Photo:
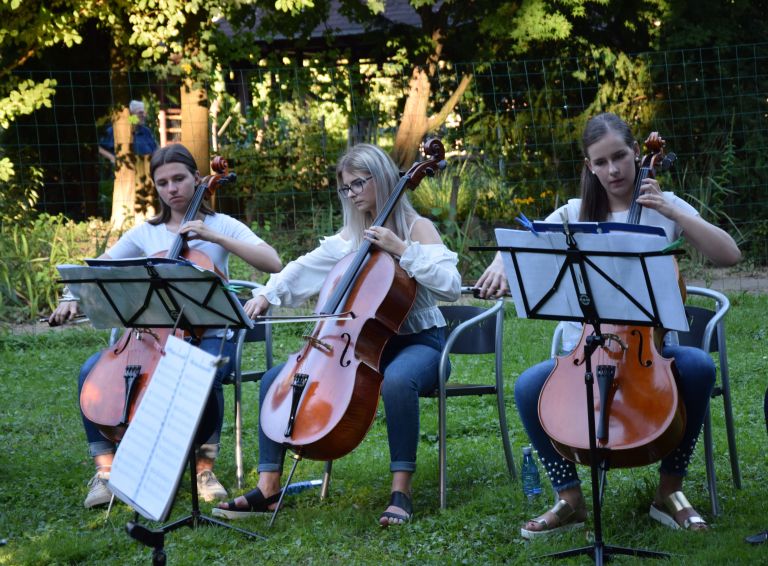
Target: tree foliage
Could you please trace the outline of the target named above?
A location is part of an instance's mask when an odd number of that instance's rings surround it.
[[[61,46],[67,47],[81,42],[82,38],[78,31],[82,16],[75,8],[79,2],[67,0],[44,1],[40,0],[0,0],[0,140],[13,122],[22,116],[30,115],[39,108],[49,106],[56,87],[55,81],[48,79],[37,82],[17,77],[14,72],[24,66],[27,62],[43,55],[46,49]],[[0,182],[8,183],[17,172],[17,168],[11,159],[5,155],[0,145]]]

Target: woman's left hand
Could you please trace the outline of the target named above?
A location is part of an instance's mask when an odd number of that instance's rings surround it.
[[[674,213],[676,209],[666,200],[656,179],[648,177],[642,181],[640,188],[640,194],[637,199],[637,203],[647,208],[652,209],[667,217]]]
[[[384,251],[396,256],[402,256],[407,247],[404,241],[387,228],[381,226],[369,227],[364,232],[364,239],[370,242]]]
[[[218,234],[216,231],[212,230],[201,220],[193,220],[183,224],[178,231],[179,235],[185,235],[188,240],[194,240],[196,239],[214,242]]]

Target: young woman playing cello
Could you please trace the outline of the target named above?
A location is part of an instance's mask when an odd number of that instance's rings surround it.
[[[437,387],[439,357],[445,341],[443,330],[445,322],[436,304],[437,300],[455,301],[460,293],[460,276],[457,270],[457,255],[446,248],[432,222],[418,215],[403,194],[384,226],[372,226],[372,222],[396,186],[400,176],[396,165],[384,151],[374,145],[358,144],[339,160],[336,170],[338,190],[343,207],[344,225],[338,233],[322,239],[318,248],[290,263],[279,273],[271,277],[264,289],[254,292],[254,297],[244,307],[251,317],[264,313],[270,305],[298,306],[319,292],[329,272],[342,258],[355,251],[366,241],[395,257],[399,264],[418,285],[415,302],[398,334],[391,338],[384,350],[379,370],[383,375],[382,394],[386,415],[392,477],[390,504],[378,520],[382,526],[402,524],[412,516],[411,485],[415,469],[419,428],[419,395],[432,391]],[[265,435],[260,422],[259,435],[259,477],[257,487],[243,496],[214,508],[213,515],[233,519],[242,518],[274,508],[279,496],[285,448]],[[267,372],[261,382],[260,406],[283,366],[278,366]]]
[[[588,121],[582,136],[584,162],[581,179],[581,199],[573,199],[548,217],[546,222],[559,222],[564,211],[569,222],[588,221],[625,222],[631,205],[640,156],[640,149],[627,124],[614,114],[606,113],[595,116]],[[706,529],[707,525],[681,492],[684,477],[704,420],[706,408],[715,379],[715,366],[709,355],[698,348],[664,345],[663,357],[673,358],[678,371],[677,387],[685,408],[685,434],[675,449],[661,460],[658,485],[649,511],[652,518],[670,527],[694,530]],[[515,382],[515,398],[522,422],[543,464],[559,500],[555,506],[521,527],[521,535],[528,539],[582,526],[586,517],[586,508],[575,464],[564,458],[555,450],[540,421],[538,413],[539,394],[555,365],[555,360],[548,360],[525,370]],[[741,254],[735,242],[726,232],[702,219],[693,207],[670,192],[662,192],[657,181],[651,177],[643,179],[637,201],[643,208],[640,224],[662,226],[670,243],[682,235],[695,248],[720,267],[738,263]],[[499,296],[509,290],[501,258],[498,254],[476,285],[483,296]],[[563,350],[573,349],[579,339],[581,326],[570,322],[564,329]]]
[[[160,208],[159,214],[127,232],[101,257],[116,259],[155,255],[168,250],[178,234],[185,234],[189,247],[206,254],[221,273],[228,277],[228,255],[233,253],[260,271],[274,273],[282,268],[281,262],[275,250],[243,224],[230,216],[214,212],[204,201],[195,220],[181,224],[197,186],[201,179],[193,156],[183,145],[175,144],[154,151],[150,163],[150,173],[158,193]],[[201,445],[197,455],[198,488],[200,497],[207,501],[227,498],[227,492],[212,472],[214,461],[218,454],[220,434],[223,420],[223,395],[221,381],[231,370],[230,364],[226,364],[218,370],[212,393],[206,406],[196,440]],[[88,508],[108,503],[112,497],[106,485],[115,451],[115,444],[104,437],[93,423],[83,416],[83,422],[91,456],[96,466],[96,473],[89,483],[89,491],[84,503]],[[50,317],[50,322],[61,324],[77,314],[77,303],[72,296],[65,296]],[[197,345],[206,351],[219,355],[222,331],[208,330]],[[79,391],[88,374],[98,361],[101,353],[96,353],[80,368]],[[233,358],[233,344],[227,341],[223,355]]]

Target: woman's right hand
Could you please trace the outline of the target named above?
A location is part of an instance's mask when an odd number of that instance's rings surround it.
[[[78,301],[61,301],[49,317],[48,322],[50,326],[58,326],[72,319],[77,315],[78,309]]]
[[[475,285],[475,289],[479,298],[489,299],[500,298],[509,292],[509,287],[505,271],[502,257],[500,252],[497,252],[492,262],[486,269]]]
[[[247,315],[252,319],[253,319],[267,311],[270,305],[266,298],[262,295],[259,295],[245,302],[244,309]]]

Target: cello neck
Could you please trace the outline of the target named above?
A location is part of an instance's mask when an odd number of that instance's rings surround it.
[[[626,222],[630,224],[639,224],[643,206],[636,201],[640,193],[640,187],[643,181],[651,175],[651,171],[650,167],[644,166],[639,169],[636,179],[631,203]]]
[[[328,299],[319,312],[322,314],[335,314],[343,303],[344,298],[360,272],[371,251],[371,243],[365,239],[359,249],[347,270],[336,286],[334,292]],[[411,179],[410,175],[406,173],[400,180],[380,212],[375,219],[371,226],[383,226],[389,217]]]
[[[415,189],[425,176],[434,176],[438,171],[446,166],[444,148],[441,141],[433,138],[425,142],[425,152],[428,158],[423,161],[415,163],[400,179],[375,219],[371,226],[383,226],[395,208],[406,188]],[[319,314],[336,314],[341,307],[348,292],[371,253],[371,245],[369,241],[364,241],[347,270],[340,279],[333,292],[320,310]]]
[[[179,226],[196,218],[198,213],[207,189],[207,182],[201,182],[196,188],[193,197],[187,210]],[[182,256],[183,249],[186,243],[186,238],[181,235],[177,235],[166,257],[172,259],[178,259]]]

